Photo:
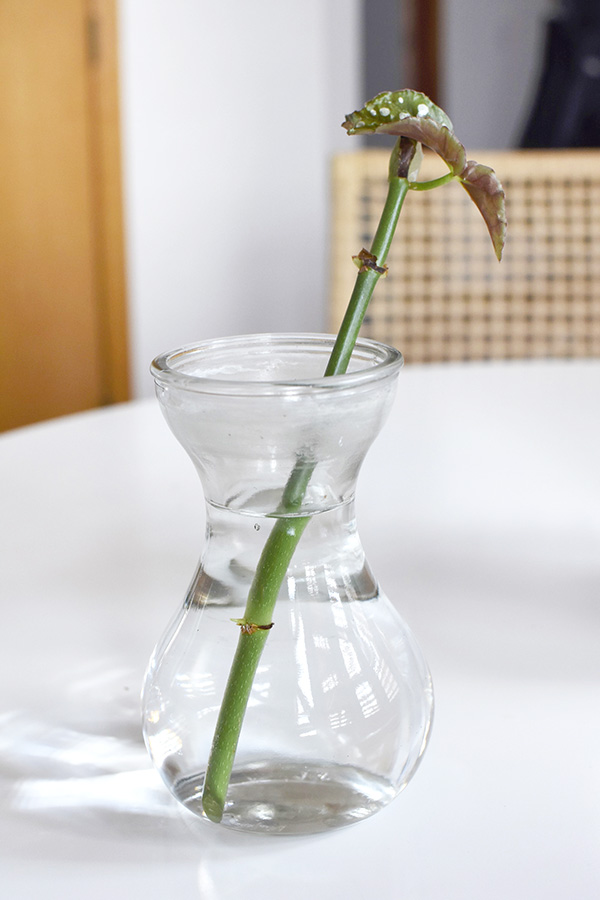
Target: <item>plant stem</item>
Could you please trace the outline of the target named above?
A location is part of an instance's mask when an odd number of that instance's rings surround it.
[[[381,275],[373,268],[365,271],[359,271],[354,288],[325,372],[326,376],[344,373],[347,369],[367,307],[373,293],[374,288]],[[376,258],[378,267],[384,266],[390,248],[404,200],[409,188],[408,179],[392,176],[389,180],[388,193],[377,230],[372,243],[370,252]]]
[[[221,820],[238,741],[248,700],[261,654],[270,631],[259,628],[270,625],[276,600],[293,554],[310,516],[277,518],[263,549],[249,594],[244,619],[260,627],[250,634],[241,631],[218,718],[206,775],[202,799],[203,809],[208,818],[216,822]]]
[[[300,508],[316,462],[299,457],[285,487],[275,523],[262,551],[250,590],[238,643],[219,714],[207,769],[202,799],[203,809],[208,818],[216,822],[221,820],[238,741],[250,693],[260,658],[269,633],[276,600],[297,545],[311,517],[295,515]],[[372,267],[358,273],[354,290],[325,372],[329,376],[346,372],[370,298],[381,273]],[[384,266],[409,184],[406,178],[391,175],[386,203],[371,248],[378,268]]]
[[[453,172],[449,172],[444,175],[436,179],[422,182],[415,181],[410,183],[410,190],[425,191],[437,188],[456,179],[456,177]]]

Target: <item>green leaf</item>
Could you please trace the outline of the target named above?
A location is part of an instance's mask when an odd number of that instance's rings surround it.
[[[506,222],[504,192],[499,180],[492,169],[467,159],[465,148],[454,133],[452,122],[443,110],[437,106],[424,94],[410,90],[380,93],[361,109],[347,116],[343,126],[350,135],[374,133],[384,133],[411,139],[430,148],[444,160],[453,176],[462,184],[480,211],[486,223],[497,257],[501,258],[506,232]]]
[[[451,121],[444,111],[433,103],[425,94],[411,90],[402,90],[393,92],[384,92],[379,94],[365,105],[362,109],[347,116],[343,126],[352,134],[383,132],[399,134],[404,132],[389,130],[389,126],[403,119],[428,117],[436,122],[441,126],[446,126],[450,132],[454,130]]]
[[[452,122],[442,109],[438,107],[424,94],[410,90],[380,93],[361,109],[347,116],[343,126],[350,135],[373,133],[383,133],[410,138],[429,147],[442,157],[452,172],[457,175],[461,172],[466,162],[466,153],[463,146],[454,135]]]

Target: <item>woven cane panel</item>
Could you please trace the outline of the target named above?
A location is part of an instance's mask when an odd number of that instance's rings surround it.
[[[455,183],[427,192],[410,192],[405,202],[395,240],[387,260],[390,273],[377,284],[361,333],[400,348],[407,362],[430,362],[451,360],[544,357],[600,357],[600,151],[522,151],[491,153],[484,151],[473,157],[495,168],[505,188],[507,198],[508,236],[502,262],[498,264],[482,217],[462,187]],[[350,258],[364,247],[369,248],[385,198],[388,151],[368,150],[336,158],[334,165],[332,252],[333,285],[332,326],[337,331],[357,272]],[[426,157],[421,178],[440,175],[439,160]]]

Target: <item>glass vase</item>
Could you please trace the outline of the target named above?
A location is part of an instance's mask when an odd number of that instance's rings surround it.
[[[355,523],[354,498],[357,476],[366,452],[382,426],[392,402],[402,358],[396,349],[359,339],[347,374],[322,378],[334,338],[320,335],[248,335],[199,343],[158,357],[152,367],[158,399],[168,424],[193,461],[201,479],[206,505],[206,538],[203,553],[186,598],[151,657],[143,693],[144,735],[151,758],[171,792],[189,811],[239,830],[278,834],[312,833],[357,822],[384,807],[401,791],[416,770],[427,743],[434,705],[429,670],[412,634],[379,586],[367,563]],[[234,706],[234,754],[221,813],[216,816],[203,796],[215,733],[225,728],[219,716],[226,692]],[[270,571],[280,566],[272,622],[247,622],[245,607],[258,569]],[[261,641],[246,695],[228,682],[238,646],[248,649],[250,641]],[[265,543],[276,528],[285,540],[302,533],[289,559],[265,558]]]

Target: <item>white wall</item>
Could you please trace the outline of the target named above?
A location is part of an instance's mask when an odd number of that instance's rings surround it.
[[[134,395],[148,395],[153,390],[147,366],[156,353],[207,337],[257,331],[322,330],[326,325],[328,165],[332,151],[351,148],[351,140],[339,126],[345,114],[362,105],[358,0],[151,0],[120,0],[122,122],[127,256]]]
[[[440,10],[442,105],[452,120],[458,137],[468,149],[487,148],[503,149],[517,144],[532,103],[540,74],[541,55],[545,37],[544,26],[557,5],[549,0],[442,0]]]

